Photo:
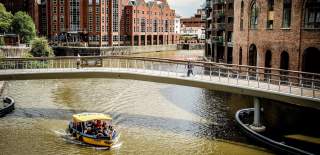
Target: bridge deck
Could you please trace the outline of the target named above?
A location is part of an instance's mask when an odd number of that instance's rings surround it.
[[[79,69],[73,68],[60,68],[52,69],[54,68],[38,69],[28,69],[0,70],[0,80],[21,80],[34,79],[81,78],[109,78],[108,73],[113,78],[133,79],[150,81],[166,83],[187,85],[189,86],[202,87],[222,91],[255,96],[277,100],[314,108],[320,109],[320,92],[315,89],[282,84],[275,84],[264,81],[250,80],[247,78],[244,79],[240,77],[226,76],[227,77],[210,74],[203,74],[204,71],[195,69],[196,74],[189,77],[186,76],[186,69],[182,69],[178,72],[172,71],[170,69],[164,70],[156,70],[136,68],[92,67],[88,68],[83,68]]]
[[[139,57],[121,56],[100,56],[96,57],[57,57],[47,58],[43,57],[39,58],[10,58],[0,59],[0,80],[17,80],[40,79],[56,79],[79,78],[116,78],[141,80],[182,85],[205,88],[220,91],[253,96],[275,100],[315,108],[320,109],[320,74],[260,67],[230,64],[226,64],[210,62],[189,61],[166,59]],[[187,66],[192,66],[195,75],[190,77],[186,77]],[[76,69],[78,63],[84,68]]]

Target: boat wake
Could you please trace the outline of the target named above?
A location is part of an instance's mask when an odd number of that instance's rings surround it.
[[[74,138],[76,137],[72,137],[72,135],[61,129],[59,130],[53,130],[54,133],[65,141],[65,142],[78,145],[84,146],[97,150],[108,150],[119,149],[121,147],[122,143],[123,142],[119,142],[120,134],[118,137],[115,144],[111,147],[105,147],[93,146],[80,141],[76,139]]]

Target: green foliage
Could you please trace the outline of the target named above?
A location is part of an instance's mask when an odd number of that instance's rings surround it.
[[[32,42],[31,50],[30,52],[32,56],[37,57],[48,57],[53,55],[53,51],[49,45],[48,46],[48,42],[46,38],[42,37],[40,38],[35,38]]]
[[[0,46],[6,45],[5,44],[5,42],[3,37],[0,37]]]
[[[12,22],[13,16],[11,13],[12,12],[7,12],[6,9],[2,3],[0,3],[0,32],[8,32],[10,30]]]
[[[12,24],[12,28],[13,32],[19,35],[22,43],[28,43],[33,39],[35,38],[36,34],[35,25],[32,19],[27,13],[20,11],[16,13],[15,14],[13,18]]]

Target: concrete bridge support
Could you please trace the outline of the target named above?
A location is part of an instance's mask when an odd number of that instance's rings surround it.
[[[264,132],[266,129],[266,127],[261,124],[261,105],[260,101],[258,97],[254,97],[254,120],[252,125],[250,125],[250,128],[255,131],[258,132]]]

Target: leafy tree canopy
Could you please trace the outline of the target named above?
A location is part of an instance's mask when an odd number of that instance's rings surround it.
[[[33,39],[35,38],[36,34],[35,25],[32,19],[27,13],[20,11],[16,13],[15,14],[13,18],[12,25],[12,31],[20,36],[20,40],[24,43],[28,43]]]
[[[48,57],[53,55],[53,51],[49,45],[48,46],[48,42],[46,38],[42,37],[38,38],[35,38],[32,42],[31,56],[32,54],[35,57]]]
[[[10,31],[11,23],[12,23],[13,15],[12,16],[11,12],[7,12],[6,9],[2,3],[0,3],[0,31],[1,33]]]

